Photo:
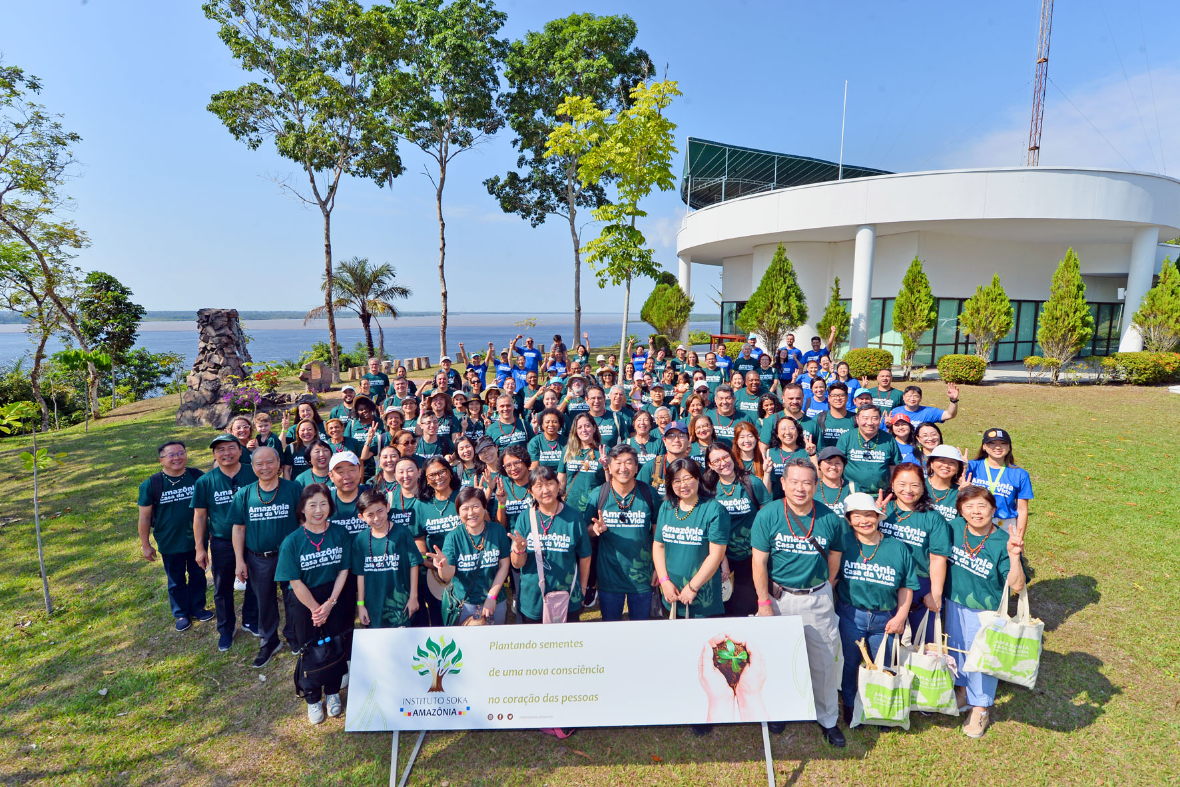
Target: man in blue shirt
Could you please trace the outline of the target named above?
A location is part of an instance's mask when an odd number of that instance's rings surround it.
[[[804,353],[802,357],[804,364],[814,359],[818,363],[820,358],[826,356],[830,356],[830,351],[835,341],[836,329],[833,325],[827,341],[826,346],[821,348],[821,340],[819,336],[813,336],[811,340],[812,349]]]
[[[753,358],[757,359],[764,353],[756,344],[758,338],[756,334],[751,333],[748,337],[747,343],[751,349],[750,354]]]
[[[904,412],[915,429],[919,424],[928,422],[941,423],[953,419],[957,414],[959,394],[958,386],[953,383],[947,383],[947,393],[949,404],[947,410],[921,405],[922,391],[919,386],[913,385],[905,387],[902,398],[904,403],[904,408],[893,412]]]
[[[489,351],[485,359],[481,354],[477,352],[473,353],[469,356],[465,351],[464,344],[460,341],[458,359],[466,364],[466,371],[474,371],[478,376],[485,389],[487,384],[487,371],[488,369],[487,360],[491,360],[494,349],[493,343],[489,342],[488,347]]]
[[[802,353],[794,344],[796,336],[792,333],[788,333],[785,338],[785,348],[788,352],[788,356],[795,364],[797,368],[801,368],[803,363],[802,358]]]
[[[533,338],[529,337],[526,341],[526,346],[523,348],[516,344],[523,338],[523,334],[518,334],[515,338],[512,349],[516,354],[524,359],[524,367],[526,371],[540,371],[540,365],[543,355],[540,350],[535,348]]]
[[[510,354],[508,350],[505,350],[500,353],[500,359],[494,362],[494,367],[496,374],[495,382],[497,386],[502,386],[505,379],[511,374],[513,366],[510,360]],[[492,351],[489,349],[489,357],[492,357]],[[491,343],[488,344],[491,348]]]

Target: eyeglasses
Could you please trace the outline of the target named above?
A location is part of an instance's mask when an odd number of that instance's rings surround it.
[[[187,452],[184,450],[178,450],[167,453],[161,454],[160,457],[166,459],[170,459],[182,457],[186,456]]]
[[[429,473],[426,476],[428,480],[433,481],[444,480],[448,478],[450,474],[446,471],[437,471],[439,472]]]

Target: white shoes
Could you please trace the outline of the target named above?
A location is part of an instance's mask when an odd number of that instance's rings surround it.
[[[342,678],[341,689],[344,689],[348,687],[349,681],[350,668],[351,662],[348,660],[347,665],[348,670]]]
[[[339,693],[335,694],[330,694],[326,696],[327,715],[334,718],[340,716],[343,711],[341,698]],[[322,710],[321,712],[321,721],[322,719]]]
[[[325,712],[324,701],[313,703],[307,705],[308,719],[312,725],[323,723],[325,719]],[[338,695],[330,695],[336,697],[337,705],[337,709],[339,709],[339,699]]]
[[[235,591],[245,591],[247,584],[243,581],[239,579],[235,578],[233,587]]]

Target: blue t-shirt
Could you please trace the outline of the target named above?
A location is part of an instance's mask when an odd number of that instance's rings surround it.
[[[551,376],[564,377],[567,370],[567,366],[565,362],[555,360],[549,365],[548,370]]]
[[[764,351],[754,345],[751,352],[751,356],[756,359],[760,358]]]
[[[814,360],[818,363],[820,358],[827,356],[829,356],[829,351],[825,348],[818,350],[809,350],[803,353],[802,354],[802,365],[806,365],[809,361]]]
[[[1027,471],[1020,467],[1008,466],[1000,470],[993,470],[986,466],[986,459],[969,460],[967,471],[971,476],[974,485],[988,488],[996,499],[997,504],[996,517],[1002,519],[1012,519],[1018,517],[1017,500],[1030,500],[1034,498],[1030,477]]]
[[[526,368],[522,369],[518,367],[513,367],[511,373],[512,378],[516,381],[516,390],[522,390],[527,385],[526,376],[529,371],[526,360]]]
[[[539,371],[539,364],[543,356],[539,349],[533,348],[523,348],[518,346],[514,346],[514,352],[525,359],[525,371]]]
[[[480,380],[484,385],[486,387],[487,378],[486,378],[488,366],[486,363],[475,365],[477,364],[468,363],[465,368],[469,371],[474,371]]]
[[[716,360],[718,368],[724,370],[726,373],[726,378],[725,382],[728,382],[729,373],[732,368],[733,362],[728,356],[717,356]]]
[[[497,361],[494,365],[496,372],[496,382],[497,386],[502,386],[503,382],[512,371],[514,365],[501,361]]]
[[[921,466],[922,462],[915,456],[913,445],[905,444],[899,442],[898,447],[901,453],[902,459],[902,463],[910,463]]]
[[[647,357],[647,353],[635,353],[632,357],[632,363],[637,372],[641,371],[646,362]]]
[[[778,378],[784,383],[791,383],[794,373],[798,367],[793,358],[780,366],[778,373]]]
[[[806,402],[804,409],[805,414],[807,418],[815,418],[821,412],[827,411],[831,408],[826,400],[821,401],[809,396]]]
[[[816,377],[812,377],[809,373],[804,372],[795,380],[796,384],[802,387],[805,393],[805,396],[809,396],[810,386],[813,381],[820,378],[819,372],[818,371]]]
[[[945,411],[941,409],[927,406],[921,406],[916,410],[912,411],[907,407],[897,409],[896,412],[904,412],[910,420],[911,424],[916,428],[918,424],[929,422],[938,423],[942,421]]]

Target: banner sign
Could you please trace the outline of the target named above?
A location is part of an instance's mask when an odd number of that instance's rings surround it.
[[[803,628],[798,616],[777,616],[666,621],[430,628],[358,629],[354,633],[346,722],[346,731],[446,730],[700,724],[710,723],[812,720],[816,719]]]

